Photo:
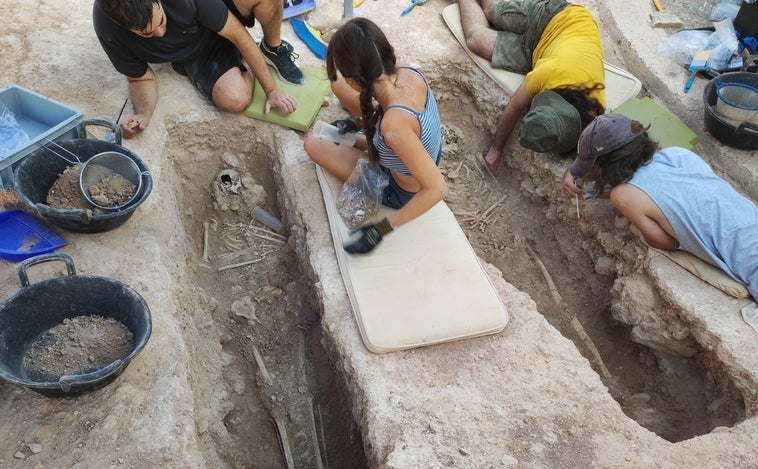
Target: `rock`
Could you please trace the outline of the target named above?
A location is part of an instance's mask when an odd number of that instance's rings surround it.
[[[514,467],[518,466],[519,461],[517,459],[510,455],[506,454],[501,458],[500,462],[506,467]]]
[[[655,329],[650,330],[638,326],[634,326],[631,332],[631,340],[653,350],[681,357],[691,357],[695,355],[696,351],[695,349],[668,337],[663,331]]]
[[[233,302],[231,306],[231,311],[235,318],[240,317],[246,319],[248,324],[252,325],[253,323],[259,321],[255,313],[255,305],[252,300],[248,295],[242,298]]]
[[[596,262],[595,266],[595,270],[599,275],[608,276],[612,276],[616,274],[615,261],[612,257],[606,256],[601,256]]]
[[[232,168],[237,168],[241,166],[240,161],[238,157],[236,155],[229,152],[224,152],[221,157],[222,161]]]

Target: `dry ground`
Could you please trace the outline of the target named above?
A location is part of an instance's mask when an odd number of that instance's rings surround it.
[[[322,460],[332,467],[364,466],[363,443],[348,413],[350,403],[322,346],[318,305],[307,272],[303,272],[289,226],[281,236],[250,218],[250,212],[257,204],[283,220],[269,156],[275,149],[278,127],[235,116],[220,116],[196,95],[193,89],[164,66],[158,68],[163,91],[169,95],[166,106],[181,109],[175,116],[165,116],[165,136],[151,141],[164,144],[160,149],[126,141],[147,158],[161,183],[174,189],[155,193],[123,229],[87,239],[72,233],[62,233],[71,244],[64,251],[77,255],[86,273],[105,272],[139,283],[135,286],[151,300],[159,343],[164,345],[179,337],[176,350],[148,348],[116,383],[92,395],[54,401],[22,388],[0,382],[0,433],[9,436],[0,442],[0,467],[140,467],[140,452],[135,450],[133,436],[114,431],[111,439],[113,400],[131,395],[129,388],[145,380],[163,378],[163,369],[183,376],[190,367],[192,390],[176,391],[196,394],[192,406],[199,415],[200,453],[177,457],[184,443],[160,449],[168,466],[227,467],[314,467]],[[741,409],[696,359],[665,359],[630,342],[627,329],[611,320],[611,292],[620,260],[635,258],[639,245],[604,201],[587,201],[578,206],[556,202],[557,186],[553,171],[569,163],[552,156],[530,174],[504,166],[495,177],[485,172],[479,160],[488,143],[495,113],[481,114],[503,103],[476,103],[476,86],[491,86],[476,70],[467,78],[444,74],[458,67],[450,64],[429,73],[445,122],[446,147],[441,167],[451,188],[447,201],[480,257],[503,272],[504,279],[531,296],[550,323],[573,342],[598,373],[607,368],[604,384],[630,418],[672,442],[709,432],[714,426],[729,426],[741,417]],[[89,1],[44,4],[10,16],[2,39],[4,50],[14,50],[14,67],[1,73],[2,82],[16,82],[99,116],[118,109],[126,88],[112,73],[88,29]],[[150,246],[139,246],[141,229],[174,233],[176,256],[165,270],[151,271]],[[610,256],[585,233],[592,219],[605,218],[626,236],[625,251]],[[138,429],[174,424],[157,406],[138,399],[124,404],[139,407],[131,425]],[[4,298],[18,289],[13,264],[0,260],[0,292]],[[429,20],[420,6],[406,20],[411,28],[423,29]],[[163,304],[161,290],[179,290],[187,305]],[[82,51],[104,81],[104,86],[77,65]],[[163,317],[173,307],[182,317],[175,331]],[[413,48],[395,31],[390,39],[407,55]],[[2,208],[18,207],[11,191],[2,191]],[[322,111],[323,120],[342,116],[334,103]],[[609,39],[604,36],[611,62],[621,63]],[[553,281],[565,304],[556,303],[547,279]],[[53,73],[70,73],[70,83],[57,83]],[[118,271],[122,269],[148,269],[143,277]],[[591,339],[582,340],[574,315]],[[323,11],[335,13],[340,5],[331,2]],[[8,0],[0,0],[3,11],[9,11]],[[51,267],[39,275],[56,275]]]

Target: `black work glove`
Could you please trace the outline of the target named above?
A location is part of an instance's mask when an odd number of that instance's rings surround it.
[[[358,238],[343,245],[344,250],[350,254],[364,254],[373,250],[381,241],[385,236],[394,230],[393,225],[385,218],[378,222],[358,227],[351,232],[351,236],[359,234]]]
[[[338,128],[338,134],[345,134],[349,132],[356,132],[361,129],[361,117],[351,117],[344,119],[336,120],[330,123],[332,125]]]

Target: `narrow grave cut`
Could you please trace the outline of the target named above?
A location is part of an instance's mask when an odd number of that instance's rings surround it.
[[[193,280],[214,305],[211,314],[222,343],[222,350],[231,357],[224,373],[230,391],[223,403],[223,429],[211,432],[216,449],[231,467],[250,467],[250,460],[256,461],[254,467],[323,467],[324,460],[337,467],[366,467],[361,437],[349,414],[350,399],[335,372],[322,344],[317,301],[293,249],[292,232],[277,201],[278,188],[271,169],[278,157],[275,140],[279,128],[265,124],[256,126],[256,138],[247,141],[235,138],[242,132],[250,130],[250,120],[222,119],[225,123],[205,127],[208,131],[193,131],[189,136],[181,123],[167,125],[175,170],[183,182],[180,204],[185,228],[195,242],[192,256],[198,264]],[[253,217],[252,212],[257,206],[286,227],[279,233]]]

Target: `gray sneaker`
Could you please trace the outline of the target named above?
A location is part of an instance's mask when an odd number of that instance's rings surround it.
[[[275,49],[271,49],[262,38],[259,45],[265,61],[276,69],[277,73],[282,80],[297,85],[304,83],[304,77],[299,68],[295,65],[294,60],[298,58],[298,54],[294,53],[294,49],[292,45],[283,39],[281,45]]]

